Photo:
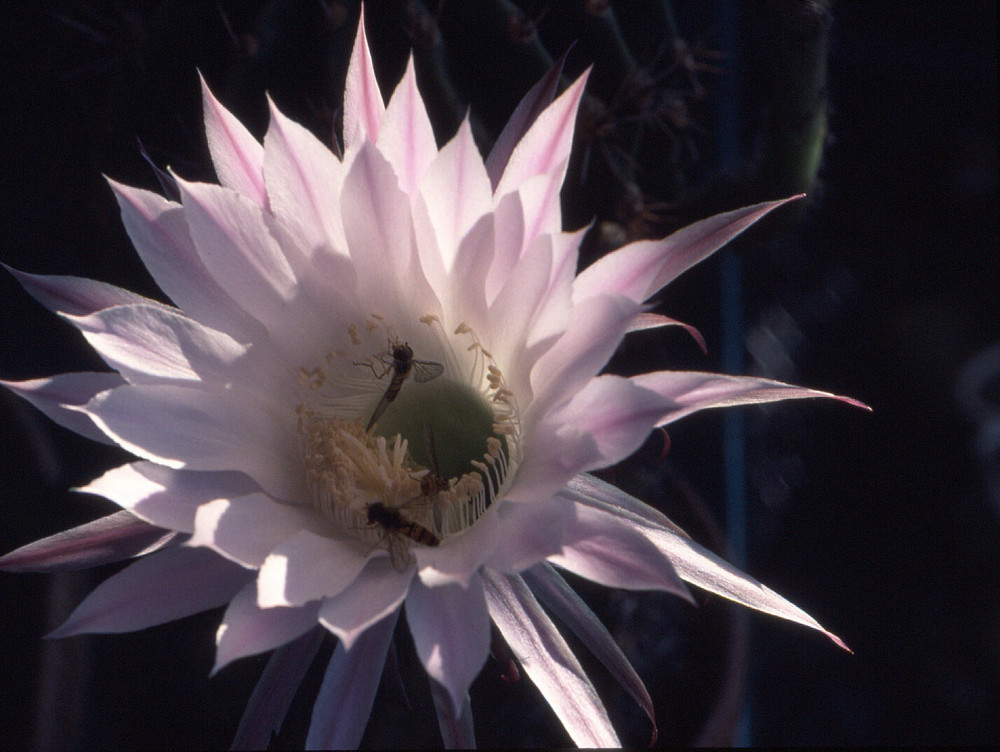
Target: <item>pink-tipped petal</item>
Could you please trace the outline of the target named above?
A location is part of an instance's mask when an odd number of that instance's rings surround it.
[[[253,578],[253,573],[227,561],[207,549],[177,547],[163,550],[137,561],[99,585],[49,637],[57,638],[86,633],[116,633],[140,630],[223,605]]]
[[[707,354],[707,346],[703,336],[697,328],[693,326],[665,316],[653,313],[641,313],[637,315],[628,329],[628,333],[669,326],[678,326],[684,329],[696,342],[702,351]]]
[[[550,105],[557,90],[569,49],[560,58],[520,101],[494,144],[485,164],[492,186],[496,187],[507,166],[514,149],[541,113]]]
[[[230,602],[216,635],[216,655],[212,675],[229,663],[243,657],[260,653],[276,648],[299,637],[315,626],[319,602],[296,608],[281,608],[261,609],[257,604],[256,582],[249,582]]]
[[[485,571],[483,577],[490,615],[526,672],[558,717],[575,744],[581,747],[621,747],[605,708],[591,682],[556,627],[545,613],[522,579],[514,575],[501,575]]]
[[[109,179],[108,183],[114,192],[120,208],[123,223],[144,264],[162,291],[185,313],[206,325],[228,333],[242,342],[259,337],[260,325],[238,307],[207,270],[191,239],[187,220],[182,207],[148,191],[123,185]]]
[[[272,213],[289,235],[296,248],[308,259],[320,253],[346,254],[346,243],[341,215],[335,209],[339,204],[346,168],[331,151],[305,128],[285,117],[269,98],[271,122],[264,141],[265,147],[263,168]]]
[[[449,273],[454,266],[460,243],[473,226],[492,211],[493,207],[490,184],[473,136],[469,120],[466,116],[455,135],[440,151],[427,168],[420,185],[420,203],[427,214],[436,239],[444,272]],[[449,200],[443,201],[442,196],[448,196]]]
[[[667,407],[656,421],[656,425],[664,425],[702,409],[750,404],[758,404],[793,399],[816,398],[835,399],[868,410],[872,409],[858,400],[822,391],[800,387],[773,380],[755,377],[684,371],[659,371],[635,376],[630,379],[634,384],[657,393],[671,401],[673,405]]]
[[[693,541],[660,513],[613,486],[591,476],[581,475],[568,485],[560,494],[622,518],[660,549],[670,560],[678,575],[686,582],[749,607],[820,631],[841,647],[847,649],[842,640],[825,629],[807,613],[713,553]]]
[[[203,77],[199,74],[203,97],[206,137],[215,170],[221,184],[245,196],[260,207],[267,207],[267,195],[264,189],[263,165],[264,157],[263,147],[247,130],[213,95]]]
[[[78,277],[55,275],[40,275],[23,272],[2,264],[20,283],[25,290],[40,303],[53,312],[74,315],[84,315],[114,306],[141,303],[158,304],[154,301],[110,284]]]
[[[447,689],[456,712],[462,708],[470,685],[483,666],[489,652],[490,636],[489,618],[481,580],[479,575],[472,577],[467,588],[455,585],[427,588],[415,579],[406,602],[406,615],[417,653],[430,677]]]
[[[759,204],[716,215],[687,226],[661,240],[642,240],[631,243],[603,257],[581,272],[574,282],[574,302],[578,303],[600,294],[615,293],[626,296],[637,302],[642,302],[689,268],[706,258],[774,209],[801,196],[794,197]]]
[[[421,96],[417,87],[413,56],[411,53],[403,77],[396,88],[385,111],[377,141],[378,148],[396,169],[401,188],[411,197],[416,197],[418,187],[428,167],[434,160],[438,153],[435,137]]]
[[[85,437],[106,444],[115,444],[114,440],[106,435],[94,421],[78,409],[90,402],[96,395],[123,385],[125,380],[117,373],[96,373],[83,372],[56,375],[51,377],[18,382],[0,381],[0,384],[27,401],[56,423]]]
[[[367,41],[364,25],[363,5],[358,24],[358,28],[346,78],[343,109],[344,137],[345,151],[349,152],[359,148],[365,140],[375,142],[378,138],[385,108],[375,75],[370,51]]]
[[[177,540],[179,533],[152,526],[127,511],[123,510],[28,544],[0,557],[0,570],[11,572],[55,572],[93,567],[139,556],[156,550]]]

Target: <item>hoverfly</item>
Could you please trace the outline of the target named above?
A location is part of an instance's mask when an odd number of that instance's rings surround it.
[[[391,352],[381,356],[383,363],[387,369],[376,377],[381,378],[389,370],[393,370],[393,375],[389,385],[375,409],[365,431],[369,431],[388,406],[397,396],[406,378],[412,373],[415,381],[421,383],[429,381],[440,375],[445,367],[440,363],[415,359],[412,348],[407,343],[399,344],[398,340],[392,347]],[[355,362],[356,365],[366,365],[375,369],[370,363],[361,363]]]
[[[426,546],[437,547],[441,541],[436,535],[421,525],[406,518],[398,508],[388,506],[380,502],[373,502],[367,506],[367,518],[369,525],[376,525],[382,528],[392,564],[397,571],[405,571],[410,561],[410,555],[403,536]]]

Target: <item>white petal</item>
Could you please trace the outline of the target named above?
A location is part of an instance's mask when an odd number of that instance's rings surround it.
[[[90,439],[107,444],[114,443],[89,416],[76,409],[90,402],[97,394],[122,386],[125,382],[118,373],[96,373],[83,372],[62,374],[45,378],[17,382],[0,381],[1,385],[26,400],[56,423]]]
[[[520,258],[526,243],[525,209],[519,192],[513,192],[502,197],[497,203],[494,210],[494,238],[492,246],[493,252],[486,281],[486,301],[491,304],[510,277],[512,270]]]
[[[576,507],[576,515],[567,523],[562,553],[549,557],[550,562],[579,576],[609,587],[637,590],[662,590],[673,593],[693,602],[688,590],[681,581],[667,556],[644,538],[634,525],[596,508],[580,504]]]
[[[324,599],[319,611],[319,621],[341,640],[344,648],[350,650],[358,637],[370,627],[398,609],[408,593],[413,576],[412,567],[404,572],[397,571],[386,557],[376,557],[369,560],[354,582],[337,595]]]
[[[309,259],[319,253],[347,253],[341,214],[337,210],[346,170],[343,164],[333,153],[305,128],[285,117],[269,98],[271,124],[265,137],[264,174],[272,212]]]
[[[317,535],[306,530],[302,530],[275,548],[267,557],[261,567],[258,579],[258,604],[263,608],[278,606],[298,606],[314,600],[337,595],[354,582],[366,562],[364,546],[353,538],[338,539]]]
[[[670,400],[673,404],[665,408],[656,421],[656,425],[664,425],[696,411],[709,408],[764,403],[792,399],[815,398],[833,398],[870,411],[868,406],[856,400],[826,392],[787,384],[777,381],[755,377],[683,371],[662,371],[638,375],[630,379],[634,384],[655,392]]]
[[[4,264],[2,265],[14,276],[29,294],[52,312],[78,315],[84,315],[113,306],[126,304],[145,303],[156,304],[152,300],[110,284],[78,277],[58,275],[38,275],[20,271]]]
[[[316,625],[318,603],[308,604],[302,607],[260,609],[257,604],[256,582],[250,582],[231,601],[216,634],[216,657],[212,675],[234,660],[276,648],[295,639]]]
[[[642,302],[682,273],[717,250],[775,208],[802,196],[788,198],[760,204],[713,216],[682,228],[664,239],[636,241],[604,256],[579,274],[574,284],[574,302],[579,302],[600,294],[615,293],[627,296],[637,302]]]
[[[489,652],[490,628],[482,581],[478,575],[471,578],[467,589],[455,584],[428,588],[415,580],[406,601],[406,615],[417,653],[430,676],[448,690],[456,713],[461,709],[471,683],[481,669]]]
[[[169,385],[141,385],[122,387],[99,394],[84,408],[98,425],[121,445],[139,456],[170,467],[194,470],[238,470],[246,473],[276,498],[295,500],[307,498],[293,417],[267,410],[258,395],[234,390],[205,390]]]
[[[360,147],[366,139],[375,142],[378,137],[385,108],[375,76],[370,52],[365,32],[363,5],[346,78],[343,109],[344,135],[345,151],[352,151]]]
[[[189,233],[188,223],[182,207],[152,192],[123,185],[109,179],[121,211],[123,223],[144,264],[162,291],[188,315],[209,326],[228,333],[242,341],[249,341],[261,329],[259,324],[238,307],[218,283],[212,278],[199,256]]]
[[[562,722],[574,743],[581,747],[619,747],[620,743],[608,717],[607,712],[590,681],[565,641],[522,580],[518,576],[493,574],[487,570],[484,574],[485,591],[491,617],[524,669]]]
[[[490,182],[473,137],[470,122],[466,116],[453,138],[443,147],[426,171],[420,185],[420,202],[427,211],[440,251],[444,272],[450,272],[454,265],[460,242],[479,220],[493,210]]]
[[[306,742],[306,749],[354,749],[359,746],[369,718],[398,616],[398,611],[364,632],[350,651],[341,643],[337,645],[328,665],[314,706]]]
[[[397,172],[400,186],[411,196],[416,197],[418,186],[425,172],[438,153],[434,134],[422,99],[417,87],[413,56],[411,52],[403,77],[391,97],[383,117],[377,141],[378,148],[387,158]],[[437,200],[443,200],[446,196],[439,196]],[[455,192],[453,187],[449,194]]]
[[[418,576],[424,585],[430,587],[451,583],[466,587],[471,576],[495,551],[504,545],[504,528],[498,519],[496,507],[492,507],[458,538],[446,539],[438,547],[416,547],[411,551],[416,558]]]
[[[67,621],[48,636],[63,637],[84,633],[115,633],[133,631],[160,624],[219,606],[227,602],[253,577],[253,573],[227,561],[207,549],[178,547],[163,550],[139,560],[103,582],[76,608]]]
[[[247,476],[233,472],[201,472],[177,470],[141,460],[115,468],[76,491],[100,495],[112,501],[153,525],[191,534],[195,528],[195,515],[199,506],[212,500],[241,497],[257,489]]]
[[[216,173],[221,184],[244,195],[260,207],[265,207],[267,203],[262,170],[264,155],[263,148],[238,119],[222,106],[209,89],[203,77],[199,76],[201,81],[204,107],[206,137]]]
[[[259,568],[271,552],[280,544],[314,522],[316,516],[310,509],[277,503],[261,492],[230,499],[218,499],[199,506],[195,518],[195,531],[188,545],[209,547],[229,559],[248,568]]]
[[[237,342],[227,335],[199,324],[175,309],[146,305],[127,305],[105,309],[86,316],[64,316],[82,331],[87,340],[108,364],[134,383],[152,383],[168,380],[216,383],[221,385],[233,379],[236,372],[234,366],[246,354],[248,347]]]

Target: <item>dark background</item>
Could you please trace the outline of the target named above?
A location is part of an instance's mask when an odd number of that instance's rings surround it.
[[[659,435],[608,477],[666,511],[708,546],[725,547],[727,431],[735,429],[746,457],[746,570],[802,607],[851,645],[853,656],[803,628],[739,611],[706,596],[698,610],[666,597],[582,589],[630,654],[656,701],[662,743],[923,744],[1000,742],[1000,275],[997,260],[997,6],[990,2],[640,2],[615,4],[626,53],[579,2],[519,2],[527,16],[464,19],[458,3],[446,0],[438,21],[451,66],[431,105],[440,142],[470,104],[484,145],[543,68],[575,38],[567,72],[596,64],[589,91],[607,109],[577,128],[581,138],[563,197],[568,225],[600,220],[587,248],[588,260],[622,238],[661,235],[692,218],[808,188],[809,199],[672,285],[658,310],[700,327],[709,345],[705,356],[680,333],[635,339],[611,364],[622,373],[661,367],[725,370],[727,332],[737,328],[737,355],[745,371],[850,395],[873,406],[871,415],[839,404],[811,402],[694,416],[673,427],[665,460]],[[196,68],[258,136],[266,128],[265,88],[286,112],[327,138],[334,129],[355,11],[325,2],[51,2],[0,5],[2,180],[0,260],[24,271],[93,277],[156,297],[158,293],[128,243],[102,173],[131,185],[156,186],[136,142],[186,178],[212,179],[201,128]],[[41,640],[109,570],[68,575],[0,575],[4,657],[0,669],[0,727],[9,748],[227,747],[264,659],[248,659],[207,680],[218,611],[135,634]],[[113,511],[99,500],[69,492],[127,457],[74,436],[4,392],[0,396],[0,551]],[[102,367],[73,329],[36,305],[5,272],[0,278],[0,378],[17,380]],[[530,684],[504,685],[491,662],[472,691],[481,746],[569,743]],[[436,65],[420,4],[369,2],[369,31],[384,92],[392,91],[412,42],[422,73]],[[439,744],[422,681],[401,635],[403,673],[415,710],[408,713],[390,692],[379,697],[366,741],[371,744]],[[649,726],[597,668],[592,673],[625,744],[644,745]],[[686,69],[675,62],[663,8],[673,11],[676,32],[712,70]],[[276,746],[301,746],[312,700],[306,687]],[[814,182],[801,140],[815,125],[823,156]],[[653,79],[638,95],[619,68],[631,58]],[[724,306],[726,278],[738,264],[742,304]],[[747,673],[746,707],[726,693]]]

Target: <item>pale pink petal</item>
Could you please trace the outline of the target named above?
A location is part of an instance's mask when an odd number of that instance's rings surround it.
[[[327,667],[313,710],[306,742],[306,749],[355,749],[360,745],[370,714],[398,617],[398,611],[365,631],[349,651],[342,643],[337,645]]]
[[[521,578],[514,575],[501,575],[485,570],[483,577],[490,615],[526,672],[558,717],[575,744],[581,747],[619,747],[620,743],[604,707],[589,679],[556,627],[544,612]]]
[[[434,680],[429,681],[432,699],[434,703],[439,729],[445,749],[475,749],[476,745],[473,716],[470,697],[466,695],[457,711],[452,706],[452,699],[447,689]]]
[[[525,210],[522,204],[522,196],[518,191],[504,196],[498,201],[494,210],[494,237],[492,245],[492,253],[485,289],[487,302],[491,304],[502,287],[506,284],[515,265],[520,258],[526,242],[526,227]]]
[[[349,250],[358,274],[358,298],[391,321],[413,320],[424,313],[440,313],[440,306],[423,273],[413,241],[413,223],[409,199],[399,187],[395,172],[382,155],[371,144],[362,146],[351,166],[344,187],[341,204]]]
[[[340,639],[344,647],[350,650],[360,635],[367,629],[398,609],[406,597],[413,577],[413,568],[403,572],[397,571],[387,557],[376,557],[370,559],[352,584],[337,595],[324,599],[319,611],[319,622]]]
[[[203,97],[206,137],[215,170],[221,184],[247,197],[259,207],[267,207],[267,197],[264,187],[263,169],[264,153],[263,147],[246,129],[213,95],[203,77],[199,75]]]
[[[490,343],[490,351],[503,363],[524,362],[523,349],[528,345],[525,341],[539,308],[544,302],[551,270],[552,256],[552,245],[549,236],[538,237],[533,245],[516,264],[504,285],[490,305],[489,316],[494,325]]]
[[[406,600],[406,616],[417,653],[429,676],[448,690],[455,713],[462,708],[470,685],[481,669],[489,653],[490,635],[489,618],[481,578],[474,574],[466,588],[454,584],[428,588],[415,579]]]
[[[276,648],[299,637],[316,625],[318,602],[295,608],[277,608],[261,609],[257,604],[256,582],[249,582],[230,602],[216,635],[216,654],[212,675],[234,660]]]
[[[551,563],[586,579],[609,587],[636,590],[661,590],[673,593],[693,602],[692,598],[666,555],[642,536],[630,523],[616,516],[589,506],[578,503],[575,516],[567,522],[562,552],[548,558]]]
[[[707,346],[704,339],[699,330],[695,327],[665,316],[653,313],[640,313],[635,318],[628,328],[629,333],[667,326],[678,326],[687,331],[699,346],[703,353],[707,353]]]
[[[326,636],[326,632],[317,626],[309,632],[275,650],[269,659],[245,707],[235,736],[230,748],[238,750],[268,749],[273,735],[279,733],[291,703]]]
[[[138,385],[109,390],[95,397],[85,408],[87,414],[123,447],[143,458],[171,467],[193,470],[240,470],[259,483],[261,487],[279,499],[302,499],[306,493],[302,460],[297,451],[297,435],[292,415],[277,414],[265,408],[261,396],[239,390],[206,390],[169,385]]]
[[[115,444],[88,416],[76,409],[88,403],[99,393],[124,385],[124,379],[117,373],[100,373],[81,372],[62,374],[45,378],[17,382],[0,380],[0,384],[27,401],[56,423],[89,439],[106,444]]]
[[[589,70],[582,75],[539,115],[512,153],[495,192],[497,197],[521,188],[529,179],[539,175],[547,175],[548,184],[544,192],[546,199],[539,204],[526,207],[532,211],[525,226],[536,227],[538,232],[557,232],[561,230],[561,213],[558,198],[570,152],[578,107],[589,74]]]
[[[205,266],[216,281],[240,307],[262,322],[269,325],[284,318],[286,302],[295,296],[295,279],[284,253],[268,231],[262,210],[242,195],[224,187],[201,183],[190,183],[177,178],[192,239]]]
[[[670,400],[674,404],[663,410],[655,425],[664,425],[696,411],[709,408],[764,403],[792,399],[815,398],[832,398],[870,411],[868,406],[856,400],[826,392],[787,384],[769,379],[747,376],[732,376],[723,374],[681,371],[659,371],[635,376],[630,379],[634,384],[655,392]]]
[[[459,537],[445,540],[438,547],[416,547],[410,550],[417,562],[417,574],[424,586],[433,587],[453,583],[464,587],[473,573],[499,548],[505,544],[504,531],[492,507]]]
[[[546,236],[551,246],[552,261],[549,284],[526,341],[529,347],[549,338],[563,333],[568,327],[572,317],[572,286],[577,264],[579,246],[589,228],[584,228],[574,233],[563,233]]]
[[[518,104],[493,146],[485,163],[492,186],[496,187],[510,159],[512,152],[538,117],[551,103],[558,87],[569,50],[568,49],[549,70],[525,95]]]
[[[285,117],[269,98],[271,122],[265,138],[264,173],[271,211],[299,249],[310,259],[319,253],[346,254],[346,243],[341,215],[337,210],[346,169],[330,150],[306,129]]]
[[[349,152],[359,148],[365,140],[375,142],[378,138],[385,108],[375,76],[364,27],[364,15],[362,6],[357,33],[346,78],[343,109],[344,137],[345,151]]]
[[[488,312],[485,294],[485,281],[491,259],[490,254],[483,251],[490,248],[494,232],[494,218],[492,214],[487,214],[481,218],[461,240],[457,251],[453,268],[446,284],[446,310],[451,311],[457,320],[466,322],[476,331],[488,332]]]
[[[823,633],[838,645],[846,649],[846,645],[835,635],[827,631],[812,617],[759,582],[693,541],[677,530],[673,523],[659,524],[656,520],[663,515],[614,487],[590,476],[581,475],[561,492],[565,496],[623,518],[662,551],[670,560],[678,575],[686,582],[754,609],[813,628]],[[646,511],[637,514],[637,507]]]
[[[557,435],[571,444],[576,444],[572,439],[591,437],[593,441],[583,443],[597,452],[588,458],[585,452],[576,456],[563,458],[562,465],[575,467],[577,472],[611,465],[627,457],[640,447],[664,412],[673,407],[672,401],[655,392],[641,387],[629,379],[612,375],[602,375],[593,379],[574,396],[571,401],[545,420],[555,426],[559,426]]]
[[[49,637],[65,637],[85,633],[116,633],[140,630],[223,605],[253,578],[252,572],[227,561],[213,552],[203,548],[176,547],[165,549],[135,562],[99,585]]]
[[[303,529],[280,544],[268,555],[260,569],[258,580],[258,604],[263,608],[278,606],[297,606],[316,600],[337,595],[355,581],[366,563],[366,547],[358,540],[345,535],[339,538],[322,536]]]
[[[470,122],[466,116],[453,138],[443,147],[427,169],[420,184],[420,203],[427,214],[436,237],[444,272],[450,272],[455,265],[460,243],[474,225],[491,212],[493,207],[490,183],[473,137]],[[482,251],[490,247],[484,243],[480,255],[487,256]]]
[[[506,503],[497,511],[502,525],[503,545],[496,548],[484,564],[494,571],[504,573],[517,573],[561,551],[568,517],[573,517],[574,509],[557,496],[548,500],[523,503]]]
[[[278,503],[262,493],[254,493],[249,495],[230,499],[217,499],[201,505],[196,512],[194,533],[188,545],[208,547],[232,561],[248,568],[259,568],[278,545],[315,522],[315,514],[310,507],[301,507]]]
[[[171,469],[151,462],[138,461],[115,468],[76,491],[103,496],[151,524],[191,534],[195,528],[195,516],[199,506],[212,500],[235,498],[252,493],[258,488],[245,474],[234,472],[201,472]]]
[[[57,275],[38,275],[16,270],[6,264],[2,264],[19,282],[26,291],[40,303],[53,312],[76,315],[84,315],[113,306],[140,303],[157,304],[155,301],[106,283],[77,277]]]
[[[0,570],[8,572],[53,572],[82,569],[120,561],[150,553],[178,540],[178,533],[153,526],[123,510],[28,544],[0,557]]]
[[[183,208],[151,192],[123,185],[108,179],[120,207],[123,223],[145,266],[163,292],[188,315],[205,324],[245,341],[257,338],[261,328],[246,312],[241,310],[208,272],[193,243]]]
[[[249,349],[227,335],[199,324],[175,309],[146,305],[128,305],[104,309],[88,316],[63,316],[82,331],[88,341],[107,363],[133,383],[153,383],[165,380],[213,383],[222,386],[236,378],[238,364]]]
[[[391,97],[383,117],[377,140],[378,149],[383,153],[397,171],[400,186],[410,197],[416,197],[418,187],[428,167],[434,160],[438,153],[435,137],[422,99],[417,87],[413,56],[411,52],[403,77]],[[454,185],[448,193],[454,194]],[[442,195],[436,200],[441,201]]]
[[[649,747],[656,742],[658,732],[652,700],[642,680],[608,630],[586,603],[550,565],[542,564],[522,573],[523,580],[533,593],[560,622],[570,629],[643,709],[652,724],[652,731]]]
[[[596,375],[607,362],[620,342],[628,326],[638,311],[638,305],[620,296],[601,296],[589,301],[587,305],[575,307],[573,317],[568,328],[552,347],[537,360],[531,373],[531,385],[535,398],[530,410],[545,411],[569,399]]]
[[[574,302],[578,303],[600,294],[615,293],[626,296],[637,302],[642,302],[689,268],[713,253],[774,209],[801,196],[794,197],[759,204],[716,215],[687,226],[660,240],[644,240],[633,242],[601,258],[579,273],[574,284]]]

